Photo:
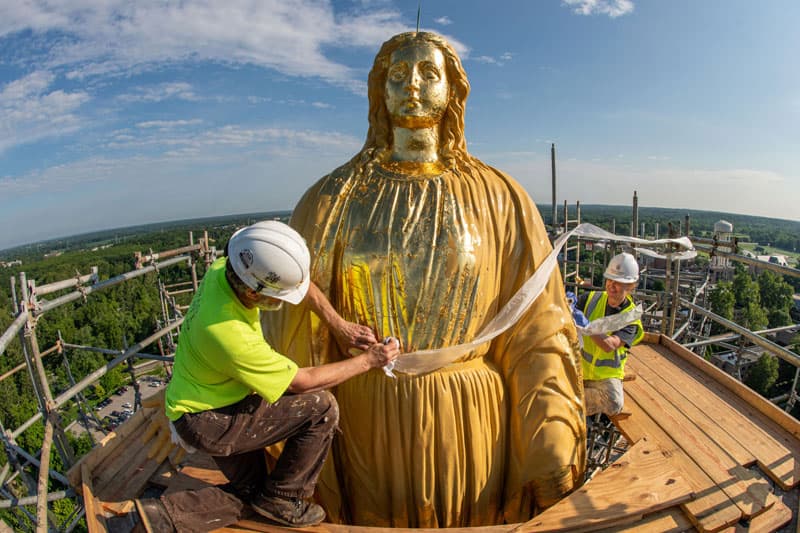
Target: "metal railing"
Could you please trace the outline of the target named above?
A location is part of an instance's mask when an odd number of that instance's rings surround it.
[[[124,350],[114,350],[65,342],[60,336],[54,347],[40,351],[37,335],[37,322],[50,311],[138,277],[175,265],[187,263],[191,274],[190,291],[197,289],[196,262],[201,259],[208,267],[217,251],[209,246],[207,233],[196,245],[190,233],[190,245],[156,254],[136,254],[136,269],[100,282],[97,269],[93,267],[91,273],[36,287],[34,280],[27,280],[24,271],[18,276],[21,295],[19,302],[12,277],[12,299],[16,317],[0,337],[0,356],[4,355],[11,342],[19,338],[25,361],[0,376],[0,382],[27,367],[39,406],[38,411],[18,427],[11,429],[0,426],[0,435],[8,460],[0,473],[0,502],[0,509],[16,508],[35,524],[37,533],[52,530],[66,531],[73,529],[85,512],[81,505],[62,528],[57,524],[48,504],[59,499],[76,497],[66,477],[50,468],[52,449],[56,449],[68,469],[76,460],[63,428],[59,410],[77,397],[78,410],[86,409],[81,399],[83,391],[119,365],[127,362],[132,371],[134,359],[171,361],[173,356],[146,354],[143,350],[176,331],[183,321],[182,315],[175,315],[174,294],[159,282],[161,300],[172,305],[162,305],[162,321],[165,325],[150,335]],[[62,353],[67,349],[94,351],[116,357],[75,383],[65,359],[72,386],[55,396],[42,359],[52,353]],[[16,441],[23,433],[39,422],[44,423],[44,436],[38,458],[22,448]],[[41,301],[36,297],[74,288],[71,292],[47,301]],[[14,494],[21,484],[12,485],[19,478],[28,489],[29,495]],[[51,481],[64,486],[63,490],[49,491]],[[37,508],[35,517],[23,507],[34,504]],[[29,473],[28,469],[38,470],[36,482]],[[131,370],[131,380],[136,378]]]

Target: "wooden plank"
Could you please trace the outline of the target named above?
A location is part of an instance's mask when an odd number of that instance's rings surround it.
[[[746,526],[739,524],[735,529],[736,533],[769,533],[777,530],[792,521],[792,510],[782,502],[779,501],[767,511],[758,516],[753,518]]]
[[[742,511],[745,518],[757,515],[774,503],[775,497],[769,491],[769,484],[764,479],[760,480],[738,464],[721,448],[686,418],[660,394],[647,386],[641,379],[628,384],[627,394],[633,397],[650,416],[708,475],[734,502]]]
[[[104,516],[93,492],[92,475],[88,465],[84,464],[81,468],[81,486],[84,504],[86,522],[89,533],[105,533],[108,529]]]
[[[147,417],[143,409],[139,409],[133,416],[120,426],[116,432],[112,432],[108,434],[89,452],[85,455],[67,472],[67,476],[72,486],[76,488],[80,486],[81,469],[83,464],[87,465],[90,471],[94,471],[100,463],[119,450],[121,445],[127,440],[127,437],[140,431],[140,427],[146,422]]]
[[[791,435],[795,441],[800,441],[800,422],[745,385],[736,380],[720,369],[668,337],[661,336],[658,343],[665,348],[673,355],[690,364],[734,393],[735,396],[746,400],[748,404],[755,408]]]
[[[138,469],[142,462],[146,460],[148,451],[147,447],[139,445],[138,441],[133,437],[126,447],[129,450],[127,454],[120,453],[108,458],[95,468],[96,490],[102,499],[110,501],[114,501],[111,495],[115,490],[117,486],[126,484]]]
[[[654,532],[665,533],[681,533],[695,530],[692,522],[679,507],[672,507],[665,510],[650,514],[646,516],[641,520],[628,526],[616,526],[604,529],[598,531],[598,533],[650,533]]]
[[[113,484],[109,488],[107,499],[110,501],[119,501],[132,499],[137,497],[145,487],[150,477],[158,470],[162,463],[155,460],[157,459],[147,457],[147,450],[145,446],[145,454],[142,458],[138,453],[136,457],[141,459],[138,462],[134,463],[132,468],[125,469],[128,476],[124,481],[120,480]]]
[[[681,373],[675,374],[668,371],[672,365],[651,351],[639,351],[638,357],[631,357],[629,363],[637,371],[638,375],[680,411],[689,420],[730,455],[739,465],[748,466],[755,464],[757,457],[744,446],[725,428],[726,424],[738,431],[740,435],[748,435],[749,424],[740,416],[735,424],[732,416],[728,417],[718,398],[688,376]]]
[[[673,462],[670,454],[666,453],[654,442],[643,439],[632,446],[621,458],[576,491],[521,526],[517,531],[582,531],[615,525],[630,520],[637,520],[646,514],[677,505],[694,497],[692,489],[680,474]]]
[[[784,490],[788,490],[800,484],[800,440],[796,438],[782,426],[765,417],[761,411],[740,397],[728,387],[719,382],[718,379],[662,346],[652,346],[647,350],[639,350],[637,357],[643,359],[657,357],[662,359],[661,368],[671,376],[679,374],[690,377],[707,390],[718,396],[717,407],[725,417],[725,424],[729,424],[733,427],[744,427],[742,444],[746,445],[757,458],[758,465]],[[722,372],[692,353],[691,357],[720,372]],[[731,381],[735,381],[730,376],[724,375]],[[740,388],[745,386],[736,382]]]
[[[631,410],[632,416],[620,422],[616,425],[631,443],[647,435],[651,440],[655,440],[664,451],[672,454],[674,462],[695,493],[695,499],[680,506],[700,531],[709,533],[718,531],[739,521],[743,514],[735,504],[714,482],[648,415],[630,395],[626,400],[626,409]],[[629,435],[637,437],[634,441]]]

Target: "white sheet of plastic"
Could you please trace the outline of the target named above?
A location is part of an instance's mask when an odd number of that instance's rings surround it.
[[[675,244],[690,251],[694,248],[691,240],[687,237],[661,239],[651,240],[625,236],[616,235],[591,224],[587,223],[582,223],[568,233],[570,235],[575,235],[581,237],[590,238],[594,240],[608,240],[620,242],[624,242],[646,246],[655,246],[667,244]]]
[[[693,246],[689,238],[649,240],[615,235],[591,224],[583,223],[558,238],[553,245],[553,249],[536,271],[498,313],[478,334],[472,341],[463,344],[431,350],[421,350],[401,355],[395,360],[394,371],[415,375],[422,374],[434,371],[455,361],[474,349],[498,336],[513,326],[542,292],[557,264],[558,255],[570,237],[577,236],[599,240],[611,240],[646,245],[659,245],[672,243],[693,252]],[[602,330],[611,332],[622,328],[618,327]]]
[[[579,334],[587,336],[617,331],[634,322],[640,319],[643,313],[643,307],[639,303],[634,309],[613,315],[602,317],[592,321],[585,327],[576,326]]]
[[[656,251],[640,247],[634,247],[635,251],[639,254],[657,258],[677,260],[685,260],[693,258],[697,256],[696,250],[687,250],[680,252],[676,252],[668,254],[662,254]]]

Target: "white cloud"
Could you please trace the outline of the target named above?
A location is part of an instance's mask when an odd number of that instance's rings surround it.
[[[571,7],[574,13],[582,15],[607,15],[613,18],[629,14],[634,10],[634,3],[630,0],[562,0],[563,4]]]
[[[190,84],[182,82],[173,82],[150,87],[141,87],[137,88],[132,92],[120,95],[117,98],[122,101],[127,102],[149,102],[153,103],[171,99],[190,101],[197,101],[201,100],[194,92]]]
[[[443,16],[438,18],[434,19],[434,22],[440,25],[445,26],[452,24],[453,22],[450,18],[446,16]]]
[[[350,68],[327,57],[323,52],[324,47],[377,47],[387,36],[408,29],[397,9],[379,5],[366,7],[357,13],[349,12],[335,13],[331,3],[317,0],[229,0],[223,3],[210,0],[183,2],[108,0],[55,1],[33,0],[0,8],[0,37],[27,29],[37,33],[58,32],[59,38],[49,51],[48,66],[66,69],[74,79],[104,74],[124,75],[156,65],[185,60],[212,61],[229,64],[251,64],[274,69],[287,75],[317,77],[333,83],[351,87],[355,77]]]
[[[308,153],[308,150],[321,151],[326,150],[344,154],[351,153],[357,150],[361,144],[360,140],[352,136],[336,132],[308,130],[294,130],[286,128],[259,127],[255,128],[231,125],[205,130],[194,130],[184,126],[194,126],[202,122],[201,121],[151,121],[137,124],[137,131],[116,132],[105,145],[106,148],[124,153],[128,151],[140,153],[147,151],[153,158],[162,153],[185,153],[189,150],[209,153],[215,149],[234,150],[247,150],[252,149],[264,151],[278,150],[282,153]]]
[[[511,60],[513,56],[510,52],[506,52],[497,57],[482,55],[469,58],[478,62],[500,66],[504,66],[507,61]]]
[[[200,119],[192,119],[190,120],[179,120],[169,121],[161,120],[141,122],[136,124],[136,127],[141,128],[158,128],[163,130],[201,124],[203,121]]]
[[[252,154],[280,153],[285,156],[304,158],[312,149],[316,156],[336,156],[343,160],[359,148],[362,142],[352,136],[333,131],[297,130],[270,127],[250,128],[233,125],[197,132],[178,132],[170,128],[181,123],[194,124],[200,121],[153,121],[136,125],[141,129],[134,134],[116,132],[107,147],[121,150],[136,149],[136,154],[143,154],[142,148],[154,148],[150,155],[97,156],[69,163],[53,166],[18,176],[0,177],[0,198],[9,198],[13,195],[41,190],[56,192],[67,190],[76,185],[101,181],[118,180],[129,172],[125,169],[134,163],[141,169],[149,168],[151,173],[161,163],[163,158],[192,155],[208,159],[241,159],[242,150],[252,150]]]
[[[68,92],[61,90],[50,90],[56,76],[50,72],[38,70],[0,87],[0,153],[15,145],[22,144],[74,131],[80,127],[80,119],[75,113],[79,107],[90,100],[89,94],[83,91]]]

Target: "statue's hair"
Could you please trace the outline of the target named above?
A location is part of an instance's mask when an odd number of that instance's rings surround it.
[[[357,173],[369,172],[374,164],[384,159],[392,148],[393,136],[391,122],[385,102],[385,86],[392,53],[403,47],[419,43],[428,43],[440,49],[444,56],[446,73],[450,89],[448,104],[439,125],[439,138],[438,153],[440,162],[448,168],[453,168],[472,159],[467,150],[464,129],[465,103],[470,90],[470,86],[458,55],[445,39],[436,34],[428,32],[408,32],[396,35],[384,43],[376,56],[368,78],[369,120],[369,128],[364,146],[361,150],[351,161]]]

